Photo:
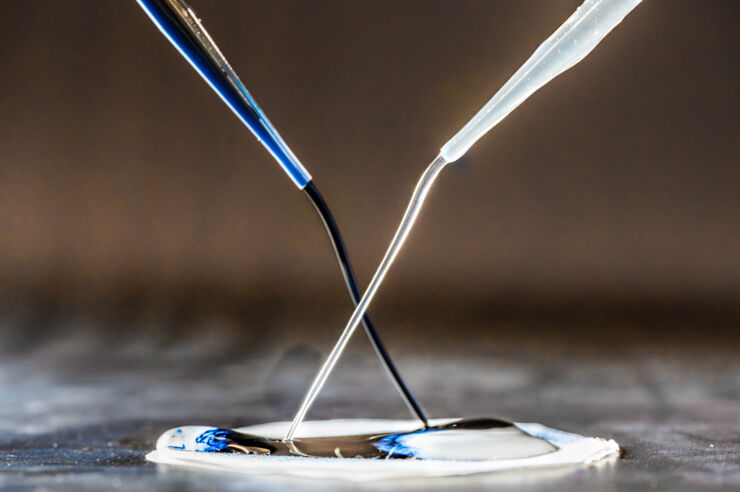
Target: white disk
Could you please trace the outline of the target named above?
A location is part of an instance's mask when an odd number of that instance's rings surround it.
[[[591,464],[619,454],[619,446],[615,441],[582,436],[553,429],[534,423],[515,423],[517,427],[526,434],[543,440],[557,448],[553,451],[524,458],[477,460],[459,459],[455,460],[423,459],[406,460],[400,459],[316,458],[311,457],[267,456],[191,451],[172,449],[172,436],[189,427],[178,428],[167,431],[159,438],[156,449],[146,456],[147,460],[158,463],[233,473],[256,474],[277,474],[303,477],[357,481],[399,479],[404,478],[458,476],[514,470]],[[303,422],[295,438],[409,432],[418,428],[418,422],[413,420],[389,420],[350,419],[346,420],[310,421]],[[290,422],[276,422],[235,429],[240,432],[271,438],[282,438]],[[441,425],[457,419],[437,419],[430,421],[430,425]],[[511,436],[502,435],[502,439],[511,439]]]

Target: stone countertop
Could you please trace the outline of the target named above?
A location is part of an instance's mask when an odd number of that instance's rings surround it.
[[[740,369],[734,343],[707,347],[690,344],[667,349],[659,344],[634,344],[613,353],[608,344],[585,346],[522,343],[500,340],[495,349],[470,342],[450,351],[430,345],[418,351],[405,345],[395,350],[399,364],[430,416],[496,416],[522,422],[535,421],[566,431],[615,439],[623,448],[622,459],[598,466],[545,470],[534,473],[510,472],[477,477],[388,483],[352,484],[353,489],[450,489],[476,490],[495,486],[501,490],[699,490],[740,488]],[[0,365],[0,487],[27,490],[284,490],[288,485],[324,491],[346,489],[347,483],[269,477],[226,475],[159,466],[146,462],[144,457],[161,431],[176,425],[195,424],[238,426],[290,418],[319,363],[324,346],[301,341],[284,351],[268,350],[237,356],[200,339],[174,344],[135,339],[110,343],[70,334],[33,347],[3,352]],[[354,342],[311,414],[312,418],[370,417],[402,418],[408,415],[363,338]]]

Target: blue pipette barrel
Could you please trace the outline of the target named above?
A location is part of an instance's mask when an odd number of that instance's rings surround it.
[[[274,157],[299,189],[303,189],[311,179],[310,175],[285,143],[231,68],[195,15],[185,3],[178,0],[136,0],[139,4],[166,37],[191,64],[196,70]]]

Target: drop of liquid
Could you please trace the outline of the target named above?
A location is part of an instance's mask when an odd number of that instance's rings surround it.
[[[528,458],[555,452],[559,448],[547,441],[527,434],[511,423],[502,420],[487,418],[461,419],[442,425],[432,426],[408,432],[392,433],[359,434],[342,436],[297,438],[289,442],[222,428],[192,426],[176,428],[164,433],[159,442],[170,449],[190,451],[255,455],[290,456],[323,458],[394,459],[419,460],[487,461]]]

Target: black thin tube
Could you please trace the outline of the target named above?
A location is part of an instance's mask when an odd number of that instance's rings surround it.
[[[311,180],[303,189],[309,199],[319,215],[329,236],[347,287],[355,306],[360,302],[361,296],[350,263],[348,256],[336,223],[326,203],[314,184]],[[361,320],[372,345],[412,413],[427,427],[428,423],[427,417],[404,381],[392,360],[367,313]]]

